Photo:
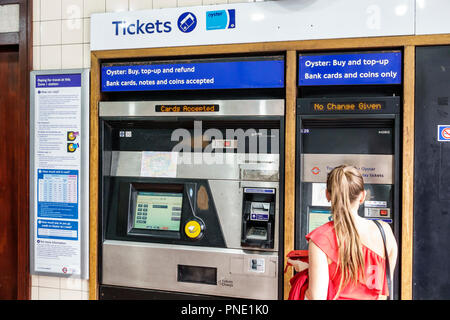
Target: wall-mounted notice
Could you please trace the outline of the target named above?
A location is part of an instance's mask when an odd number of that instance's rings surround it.
[[[345,85],[364,85],[387,84],[401,84],[402,68],[402,59],[400,51],[393,51],[389,52],[355,53],[316,55],[299,55],[299,86]]]
[[[106,65],[102,66],[101,73],[102,91],[136,91],[159,90],[187,90],[220,89],[265,88],[284,88],[284,61],[281,57],[276,59],[263,59],[243,61],[224,61],[198,60],[187,63],[160,64]]]
[[[82,165],[82,152],[84,147],[82,117],[83,96],[82,85],[83,72],[73,73],[57,73],[53,72],[46,74],[39,72],[32,77],[32,130],[31,134],[33,143],[31,156],[32,166],[31,196],[33,229],[32,233],[32,273],[56,274],[82,276],[83,272],[82,263],[82,245],[81,228],[83,223],[81,219],[81,175],[84,169]]]
[[[438,125],[438,131],[437,140],[440,142],[450,142],[450,125]]]

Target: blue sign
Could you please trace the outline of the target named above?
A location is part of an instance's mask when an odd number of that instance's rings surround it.
[[[197,24],[197,20],[195,15],[190,12],[186,12],[181,15],[180,16],[178,20],[178,27],[182,32],[187,33],[188,33],[194,30]]]
[[[37,182],[37,216],[41,218],[53,218],[74,219],[78,219],[78,170],[58,170],[38,169]]]
[[[192,63],[162,64],[103,66],[101,71],[102,91],[137,91],[160,90],[187,90],[220,89],[263,88],[284,88],[284,60],[259,60],[257,61],[200,62]]]
[[[450,125],[438,125],[438,141],[443,142],[450,142]]]
[[[230,29],[237,27],[236,26],[235,9],[228,9],[228,10],[206,11],[206,30]]]
[[[65,87],[81,87],[81,74],[50,74],[48,75],[36,75],[36,88],[44,88]]]
[[[375,53],[361,53],[341,54],[319,55],[299,55],[299,86],[345,85],[363,85],[386,84],[401,84],[402,65],[401,52],[379,52]]]
[[[78,240],[78,222],[74,221],[59,220],[37,219],[37,238],[46,239],[72,240]]]

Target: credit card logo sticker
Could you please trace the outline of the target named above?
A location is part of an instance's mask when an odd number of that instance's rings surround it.
[[[74,132],[75,131],[71,131],[67,132],[67,140],[70,141],[74,141],[77,137],[78,135],[79,137],[79,133],[78,131]]]
[[[68,143],[67,146],[67,152],[71,153],[75,152],[78,147],[79,149],[79,144],[77,143]]]
[[[228,10],[206,11],[206,30],[232,29],[236,27],[236,16],[235,9],[228,9]]]
[[[194,30],[197,24],[197,19],[193,13],[189,12],[184,12],[186,13],[181,14],[178,20],[178,26],[179,30],[185,33],[188,33]]]

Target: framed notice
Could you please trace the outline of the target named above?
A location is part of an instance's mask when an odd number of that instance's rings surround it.
[[[89,144],[89,69],[84,69],[68,70],[32,71],[30,78],[30,222],[30,270],[32,274],[50,275],[54,276],[88,278],[88,218],[89,170],[88,166]]]

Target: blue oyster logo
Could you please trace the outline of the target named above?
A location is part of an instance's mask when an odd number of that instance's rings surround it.
[[[187,33],[188,33],[194,30],[197,24],[197,19],[195,15],[193,13],[189,12],[184,12],[186,13],[181,14],[179,18],[178,19],[178,27],[182,32]]]
[[[235,9],[227,9],[229,10],[207,11],[206,14],[206,30],[231,29],[234,29],[236,26],[236,14]]]

